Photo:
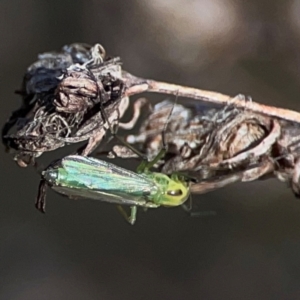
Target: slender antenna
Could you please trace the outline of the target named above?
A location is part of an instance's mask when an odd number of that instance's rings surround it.
[[[177,102],[178,96],[177,94],[173,105],[171,110],[170,111],[165,124],[162,133],[162,147],[161,149],[153,160],[140,165],[138,168],[138,172],[148,170],[154,166],[157,162],[164,157],[167,151],[167,145],[165,139],[165,133],[169,122],[175,106]]]
[[[172,114],[174,110],[175,105],[177,104],[178,98],[178,91],[177,91],[174,103],[171,110],[170,111],[167,119],[162,132],[162,143],[163,149],[167,150],[167,144],[166,146],[165,136],[167,128],[168,125],[171,118]]]

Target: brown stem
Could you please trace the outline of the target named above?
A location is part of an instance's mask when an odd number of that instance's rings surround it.
[[[152,92],[176,95],[193,99],[222,105],[232,104],[238,108],[243,108],[258,113],[294,122],[300,123],[300,113],[291,110],[269,106],[250,101],[246,101],[237,97],[233,97],[215,92],[198,89],[152,80],[144,79],[134,76],[127,72],[123,71],[123,79],[126,85],[126,97],[144,92]]]

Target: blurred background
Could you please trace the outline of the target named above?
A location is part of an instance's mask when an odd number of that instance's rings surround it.
[[[2,147],[0,158],[1,167],[0,246],[0,299],[10,300],[79,299],[215,299],[300,299],[300,204],[285,185],[275,180],[233,185],[221,190],[201,196],[196,202],[199,210],[217,210],[216,217],[191,218],[180,208],[151,210],[146,213],[140,212],[135,226],[128,226],[113,206],[94,201],[71,201],[49,191],[47,214],[42,216],[34,207],[39,178],[34,168],[20,169]],[[36,60],[38,53],[60,49],[63,45],[75,42],[101,43],[110,55],[121,56],[124,69],[138,76],[216,91],[234,96],[239,93],[250,95],[258,102],[300,111],[300,0],[194,0],[166,0],[90,1],[0,0],[0,120],[2,126],[12,111],[20,106],[21,98],[13,93],[20,85],[26,67]],[[65,150],[44,155],[45,163],[66,154]],[[148,98],[153,101],[164,100],[164,96],[149,94]]]

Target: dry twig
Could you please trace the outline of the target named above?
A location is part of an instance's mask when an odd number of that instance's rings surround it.
[[[257,113],[293,122],[300,123],[300,113],[291,110],[260,104],[253,101],[245,101],[245,96],[241,95],[233,97],[226,95],[220,93],[182,86],[153,80],[140,78],[124,71],[122,73],[122,77],[126,87],[126,95],[129,96],[142,93],[143,92],[151,92],[164,94],[168,94],[200,101],[217,104],[225,106],[232,103],[237,108],[242,108]]]

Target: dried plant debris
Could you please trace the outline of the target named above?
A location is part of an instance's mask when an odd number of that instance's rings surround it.
[[[124,85],[122,81],[122,72],[120,58],[107,58],[101,45],[97,44],[92,47],[84,44],[72,44],[62,48],[61,52],[51,52],[38,55],[38,61],[29,66],[23,80],[22,89],[18,92],[23,98],[22,106],[14,112],[4,126],[2,132],[2,139],[8,150],[12,150],[16,152],[15,158],[21,166],[25,166],[46,151],[51,151],[70,143],[76,143],[82,141],[89,140],[87,146],[83,149],[82,154],[87,155],[96,147],[103,137],[107,129],[117,125],[128,106],[129,99],[124,96]]]
[[[300,127],[298,123],[291,122],[254,113],[245,109],[238,109],[233,105],[229,105],[224,108],[200,110],[196,107],[187,107],[167,101],[156,104],[148,117],[142,124],[138,134],[127,136],[127,142],[135,145],[150,158],[155,156],[162,146],[162,133],[165,129],[164,137],[167,148],[167,154],[163,161],[159,161],[158,168],[163,172],[169,174],[176,172],[184,172],[198,181],[191,189],[196,193],[202,193],[216,189],[237,181],[251,181],[275,176],[282,181],[288,182],[296,195],[300,195],[299,179],[300,175],[300,149],[299,145]],[[115,146],[113,152],[117,157],[135,157],[133,153],[122,146]]]
[[[136,147],[150,159],[156,156],[162,146],[162,131],[167,149],[166,156],[156,164],[160,171],[169,174],[176,172],[183,172],[197,181],[192,188],[192,192],[203,193],[239,181],[249,181],[274,176],[290,185],[296,196],[300,196],[300,114],[294,111],[268,106],[249,101],[241,94],[233,98],[219,93],[181,86],[137,77],[123,70],[119,58],[108,58],[100,43],[93,46],[82,44],[71,44],[63,47],[60,52],[50,52],[39,55],[38,60],[27,68],[21,90],[16,92],[22,96],[22,105],[18,110],[14,111],[2,129],[2,140],[8,151],[14,152],[16,160],[20,166],[26,166],[46,151],[51,151],[69,144],[87,141],[86,145],[78,150],[78,154],[89,155],[102,140],[107,130],[112,131],[117,126],[130,130],[138,119],[142,106],[146,103],[145,99],[139,99],[134,105],[134,112],[132,120],[125,124],[119,122],[129,104],[129,96],[143,92],[155,92],[190,98],[201,102],[224,106],[216,108],[197,105],[188,107],[168,101],[164,101],[156,105],[144,121],[137,135],[128,135],[126,141]],[[114,155],[125,158],[137,156],[126,146],[114,146]]]

